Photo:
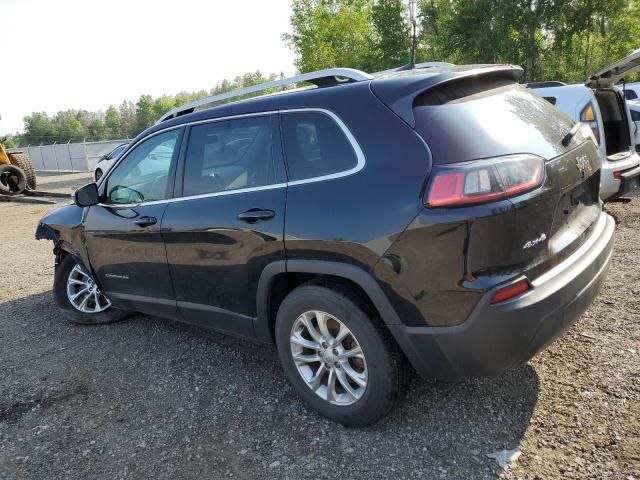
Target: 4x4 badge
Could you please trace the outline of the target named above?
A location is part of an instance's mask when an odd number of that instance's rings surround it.
[[[523,250],[525,250],[533,247],[546,240],[547,238],[546,234],[542,233],[539,237],[534,239],[527,242],[523,245]]]

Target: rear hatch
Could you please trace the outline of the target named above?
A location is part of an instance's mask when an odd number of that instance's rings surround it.
[[[591,77],[586,83],[586,85],[592,88],[606,88],[614,85],[633,72],[640,70],[640,49],[637,49],[628,56],[601,70]]]
[[[469,206],[434,208],[433,213],[451,224],[464,222],[467,230],[465,276],[527,271],[532,279],[567,256],[581,244],[600,213],[599,192],[601,156],[589,133],[543,99],[533,94],[504,75],[474,75],[438,84],[414,97],[412,108],[416,131],[426,142],[431,152],[433,165],[430,182],[439,170],[520,154],[527,154],[543,159],[544,177],[539,187],[510,198]],[[371,88],[385,103],[384,88],[377,91],[375,80]]]

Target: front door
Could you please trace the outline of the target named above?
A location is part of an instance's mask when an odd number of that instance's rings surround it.
[[[175,298],[168,268],[165,247],[160,230],[160,226],[167,207],[167,200],[172,196],[178,152],[183,129],[175,129],[152,136],[135,146],[108,174],[101,186],[102,203],[89,208],[84,223],[84,233],[89,259],[106,296],[117,306],[155,315],[173,318],[177,317]]]
[[[267,115],[211,122],[191,127],[188,133],[181,197],[170,202],[162,222],[162,229],[178,307],[185,321],[244,336],[254,336],[253,322],[256,316],[256,294],[259,277],[264,267],[271,262],[285,259],[283,237],[286,188],[278,138],[277,116]]]

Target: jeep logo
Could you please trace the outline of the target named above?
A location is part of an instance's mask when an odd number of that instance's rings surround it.
[[[583,155],[578,156],[576,159],[576,164],[582,176],[582,178],[585,178],[586,174],[591,172],[590,171],[590,166],[591,168],[590,162],[588,156],[583,154]]]

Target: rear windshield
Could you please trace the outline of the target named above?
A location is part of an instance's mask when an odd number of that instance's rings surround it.
[[[582,132],[578,132],[567,146],[562,146],[562,140],[573,127],[573,121],[545,100],[510,80],[504,79],[463,79],[428,91],[416,99],[414,106],[416,129],[429,145],[435,164],[447,164],[516,153],[532,153],[547,159],[552,159],[582,143],[586,138]]]

